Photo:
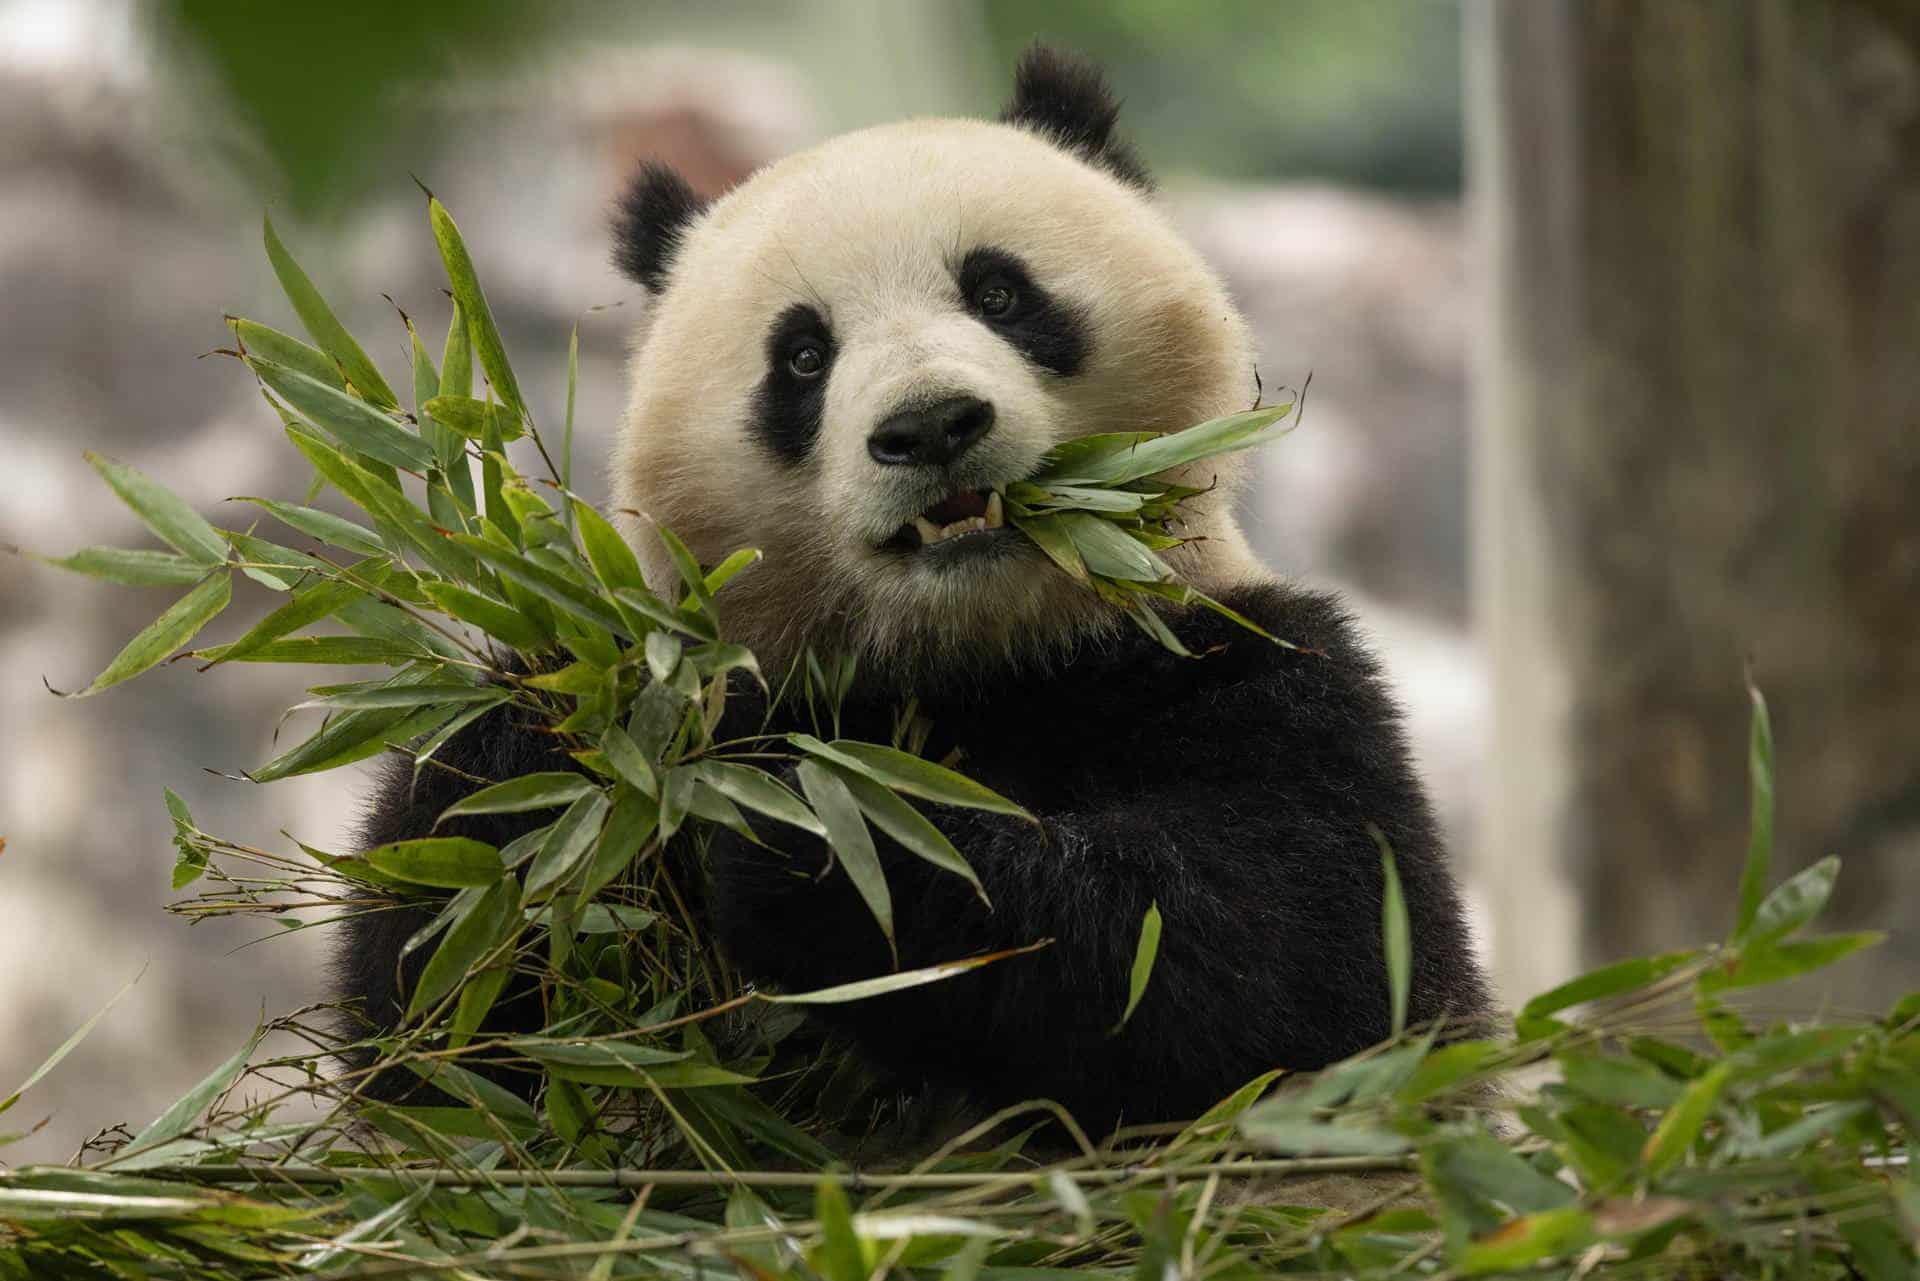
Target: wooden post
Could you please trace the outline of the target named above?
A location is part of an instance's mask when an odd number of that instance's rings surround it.
[[[1749,660],[1775,711],[1779,804],[1777,876],[1831,853],[1845,861],[1828,926],[1894,930],[1891,945],[1836,973],[1836,997],[1877,1003],[1920,983],[1920,783],[1920,6],[1900,0],[1472,0],[1468,28],[1470,140],[1476,235],[1489,282],[1477,376],[1475,487],[1476,607],[1494,668],[1494,735],[1483,865],[1498,869],[1497,944],[1508,995],[1519,998],[1575,966],[1724,936],[1730,923],[1746,822],[1744,666]]]

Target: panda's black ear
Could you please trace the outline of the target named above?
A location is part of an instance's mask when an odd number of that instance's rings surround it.
[[[612,218],[614,265],[624,274],[655,294],[662,288],[687,227],[708,206],[676,171],[656,161],[644,162],[618,200]]]
[[[1022,55],[1016,68],[1013,96],[1000,118],[1002,122],[1037,132],[1144,192],[1152,190],[1152,180],[1130,144],[1114,132],[1120,107],[1098,66],[1075,55],[1036,42]]]

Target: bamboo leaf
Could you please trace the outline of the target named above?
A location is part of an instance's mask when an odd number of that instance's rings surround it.
[[[1381,858],[1383,881],[1383,950],[1387,971],[1392,1017],[1392,1035],[1396,1040],[1405,1033],[1411,984],[1411,938],[1406,903],[1392,850],[1384,835],[1376,826],[1369,824],[1368,829],[1376,844]]]
[[[712,599],[706,587],[706,577],[692,553],[678,537],[664,525],[659,525],[654,528],[658,537],[667,550],[688,590],[689,602],[704,612],[712,607]]]
[[[1886,936],[1879,930],[1781,940],[1764,946],[1749,942],[1738,955],[1702,974],[1699,985],[1702,992],[1712,993],[1784,982],[1824,968],[1856,952],[1883,942]]]
[[[520,928],[520,883],[512,876],[499,876],[496,865],[496,881],[474,901],[470,909],[449,926],[444,938],[421,972],[420,979],[409,1000],[406,1017],[410,1021],[431,1008],[465,978],[473,966]]]
[[[186,557],[210,567],[225,562],[228,552],[226,542],[219,532],[180,498],[132,467],[89,450],[83,455],[121,499],[155,535]]]
[[[291,599],[264,617],[238,639],[222,649],[219,662],[243,660],[270,643],[332,615],[353,601],[367,598],[367,591],[346,579],[326,579],[293,591]],[[378,582],[386,563],[383,559],[358,564],[348,572],[357,578]]]
[[[462,621],[479,628],[490,637],[523,653],[547,648],[554,643],[554,637],[544,631],[533,618],[505,603],[463,586],[442,580],[426,581],[422,586],[428,597],[445,612]]]
[[[405,707],[351,712],[333,718],[307,740],[249,773],[254,781],[263,783],[302,774],[319,772],[366,758],[380,751],[390,741],[404,740],[413,733],[412,717],[438,717],[432,709],[411,715]],[[417,732],[426,732],[437,725],[437,721],[420,728]]]
[[[454,889],[491,886],[502,877],[504,867],[499,851],[491,845],[464,837],[429,837],[396,842],[369,849],[363,856],[368,864],[387,875],[415,884]]]
[[[422,419],[422,434],[429,434],[427,425],[424,421],[426,403],[440,395],[440,377],[431,357],[411,319],[403,312],[402,317],[409,339],[414,400],[416,416]],[[442,452],[441,447],[447,442],[432,439],[437,454]]]
[[[1011,522],[1031,539],[1062,570],[1078,581],[1085,582],[1088,577],[1088,569],[1068,532],[1061,516],[1056,514],[1045,516],[1012,517]]]
[[[281,639],[267,643],[248,653],[235,657],[230,656],[231,646],[223,645],[192,651],[194,656],[212,663],[231,661],[266,663],[302,663],[339,665],[398,664],[416,661],[428,653],[409,643],[380,637],[320,636]]]
[[[473,351],[499,399],[519,417],[526,418],[525,404],[470,256],[453,218],[437,198],[429,197],[430,224],[459,310],[465,317]]]
[[[1111,486],[1133,481],[1208,458],[1268,443],[1292,430],[1284,421],[1293,408],[1292,403],[1241,412],[1168,434],[1133,439],[1130,444],[1110,437],[1099,445],[1085,445],[1063,462],[1046,463],[1032,481],[1039,486],[1090,485]]]
[[[610,807],[606,794],[596,789],[574,801],[554,824],[531,864],[527,874],[525,896],[528,901],[538,901],[554,888],[566,882],[594,850]]]
[[[742,645],[712,643],[700,645],[687,654],[702,677],[710,679],[736,669],[747,670],[763,689],[767,687],[754,654]]]
[[[621,875],[632,863],[658,828],[659,806],[655,800],[629,787],[617,789],[612,809],[601,829],[599,840],[582,882],[577,900],[582,907],[582,932],[588,932],[587,920],[599,905],[589,903],[592,898]]]
[[[1689,1084],[1681,1098],[1665,1115],[1647,1141],[1641,1155],[1650,1176],[1658,1178],[1684,1157],[1715,1108],[1732,1069],[1732,1063],[1723,1061]]]
[[[912,854],[968,881],[984,905],[992,907],[987,895],[972,867],[939,829],[910,804],[868,776],[849,769],[839,769],[838,773],[870,822]]]
[[[434,681],[402,686],[388,685],[344,691],[296,704],[295,708],[325,707],[337,710],[362,710],[392,708],[441,707],[449,708],[477,703],[494,705],[511,697],[508,692],[498,686],[481,686]]]
[[[1157,957],[1162,929],[1162,916],[1156,902],[1150,904],[1143,918],[1130,975],[1128,1002],[1118,1022],[1111,1029],[1108,1035],[1117,1035],[1131,1018],[1147,986]]]
[[[1522,1214],[1556,1210],[1576,1200],[1576,1189],[1540,1171],[1485,1131],[1465,1134],[1440,1134],[1423,1145],[1422,1158],[1430,1179],[1446,1194],[1488,1200]]]
[[[1651,1065],[1635,1059],[1566,1054],[1559,1059],[1563,1081],[1568,1089],[1597,1101],[1621,1107],[1665,1109],[1679,1101],[1684,1085]]]
[[[135,636],[91,683],[72,696],[86,697],[128,680],[150,669],[183,647],[229,604],[231,597],[231,576],[223,571],[216,570]]]
[[[398,407],[398,399],[379,373],[375,365],[336,317],[317,289],[276,235],[269,216],[263,219],[263,236],[269,260],[285,294],[314,342],[336,362],[356,389],[369,401],[382,407]]]
[[[253,504],[266,509],[285,524],[325,543],[362,556],[392,555],[390,551],[377,535],[363,526],[326,511],[265,498],[244,496],[236,500]]]
[[[644,647],[646,660],[655,680],[665,682],[671,678],[675,669],[679,664],[682,646],[678,639],[664,632],[655,631],[647,635]]]
[[[822,1178],[816,1186],[815,1219],[819,1223],[823,1241],[821,1248],[815,1252],[813,1261],[828,1281],[867,1281],[872,1269],[853,1226],[851,1210],[845,1193],[836,1181]]]
[[[938,803],[1005,814],[1035,822],[1024,809],[971,779],[914,755],[889,747],[841,739],[826,744],[808,734],[789,734],[787,739],[806,753],[858,772],[888,787]]]
[[[667,1090],[750,1084],[754,1077],[712,1064],[690,1061],[690,1053],[620,1041],[597,1041],[568,1044],[518,1038],[507,1043],[513,1050],[543,1064],[553,1076],[580,1083],[635,1088],[656,1087]]]
[[[1741,941],[1751,932],[1764,895],[1771,863],[1774,807],[1772,731],[1766,700],[1757,686],[1749,678],[1748,691],[1751,707],[1749,747],[1750,827],[1748,848],[1740,882],[1737,914],[1733,940]]]
[[[579,324],[577,318],[570,332],[568,348],[565,409],[564,416],[560,481],[563,491],[570,495],[572,490],[572,468],[575,412],[579,371]],[[572,531],[572,502],[563,497],[563,509],[567,514],[567,528]]]
[[[660,841],[670,841],[687,819],[687,814],[693,805],[693,793],[696,781],[690,767],[677,766],[660,775]]]
[[[1764,1135],[1743,1140],[1735,1144],[1738,1156],[1764,1161],[1786,1158],[1805,1150],[1822,1138],[1846,1123],[1871,1111],[1872,1104],[1865,1100],[1811,1108],[1800,1118]]]
[[[673,772],[690,780],[690,789],[687,793],[688,814],[726,828],[751,843],[764,845],[740,808],[724,795],[706,785],[698,776],[697,765],[685,766]]]
[[[4,1114],[16,1104],[22,1096],[67,1057],[146,972],[144,967],[125,984],[98,1010],[84,1022],[51,1054],[36,1067],[17,1088],[0,1100],[0,1114]]]
[[[439,395],[470,398],[472,390],[472,352],[470,328],[465,314],[456,297],[442,353]]]
[[[810,806],[825,828],[835,856],[878,924],[897,965],[891,898],[884,872],[866,822],[851,792],[837,774],[815,761],[800,761],[796,773]]]
[[[767,772],[747,766],[709,759],[696,764],[697,775],[703,783],[735,802],[780,821],[822,837],[829,835],[825,825],[800,797]]]
[[[806,992],[781,994],[757,993],[758,999],[775,1004],[840,1004],[888,994],[947,979],[987,965],[1034,952],[1052,945],[1053,939],[1044,939],[1024,946]]]
[[[438,395],[470,398],[472,389],[472,360],[470,338],[464,312],[455,301],[443,351]],[[449,444],[459,444],[459,451],[442,454],[442,465],[450,492],[466,511],[478,511],[470,461],[463,441],[450,439]]]
[[[119,1170],[136,1170],[155,1163],[157,1147],[187,1133],[204,1112],[238,1080],[264,1033],[264,1029],[256,1029],[241,1048],[134,1137],[109,1163]]]
[[[416,772],[427,762],[448,742],[468,726],[501,704],[510,700],[511,696],[507,690],[495,687],[495,700],[476,703],[453,717],[435,731],[414,749],[414,761]]]
[[[568,805],[597,789],[591,780],[576,772],[540,772],[520,776],[477,790],[443,811],[437,822],[461,815],[522,812],[557,808]]]
[[[1147,636],[1176,656],[1190,658],[1194,657],[1148,600],[1139,599],[1138,593],[1128,590],[1125,610],[1126,616]],[[1131,589],[1137,586],[1132,583],[1117,583],[1112,586]],[[1103,585],[1097,581],[1096,586]]]
[[[48,565],[127,586],[184,586],[197,583],[208,574],[208,563],[185,556],[149,549],[127,549],[108,547],[87,547],[65,557],[35,557]]]
[[[480,575],[473,556],[429,522],[395,485],[359,465],[327,441],[303,431],[289,430],[289,438],[331,484],[370,514],[396,544],[413,547],[431,566],[455,579],[472,582]]]
[[[1497,1064],[1505,1050],[1496,1042],[1476,1040],[1451,1043],[1429,1053],[1397,1092],[1398,1101],[1405,1106],[1413,1106],[1439,1096]]]
[[[762,559],[762,553],[757,549],[739,549],[732,553],[712,570],[707,573],[704,580],[707,593],[711,596],[716,594],[740,572]]]
[[[489,968],[468,979],[462,988],[447,1033],[449,1047],[456,1049],[470,1043],[512,976],[512,966],[504,963]]]
[[[1030,492],[1021,494],[1022,505],[1043,509],[1052,508],[1116,514],[1129,514],[1137,512],[1150,500],[1150,495],[1134,491],[1054,484],[1044,489],[1033,486],[1026,487]]]
[[[1830,856],[1803,870],[1776,888],[1759,906],[1747,928],[1744,941],[1750,946],[1770,944],[1794,932],[1817,916],[1830,898],[1839,871],[1840,859]]]
[[[1086,567],[1093,574],[1115,579],[1148,582],[1163,582],[1171,580],[1172,572],[1152,551],[1112,522],[1084,512],[1071,511],[1060,513],[1057,518]]]
[[[1624,994],[1645,987],[1696,959],[1696,951],[1683,951],[1645,958],[1637,958],[1603,967],[1562,984],[1529,1000],[1518,1015],[1517,1026],[1521,1039],[1530,1039],[1549,1034],[1563,1025],[1548,1016],[1571,1007]]]
[[[1250,1141],[1278,1154],[1305,1156],[1387,1156],[1406,1151],[1411,1145],[1405,1137],[1393,1132],[1364,1124],[1324,1122],[1286,1110],[1270,1110],[1264,1103],[1249,1111],[1239,1120],[1238,1131]]]
[[[421,407],[425,416],[465,438],[478,441],[485,440],[489,426],[498,433],[498,438],[503,442],[517,439],[524,434],[523,420],[509,407],[498,403],[483,401],[471,397],[442,394],[428,400]]]
[[[1591,1244],[1597,1236],[1591,1212],[1576,1206],[1568,1206],[1532,1213],[1513,1220],[1486,1237],[1473,1241],[1460,1256],[1461,1273],[1470,1276],[1526,1272],[1550,1259],[1576,1254]]]
[[[1074,483],[1070,478],[1111,464],[1116,460],[1125,458],[1142,444],[1157,438],[1160,432],[1131,432],[1127,433],[1103,433],[1077,437],[1062,443],[1050,451],[1032,482],[1037,486],[1049,483],[1055,478],[1061,478],[1060,483]],[[1014,487],[1009,487],[1009,497],[1013,494]]]
[[[257,355],[293,369],[343,390],[347,390],[347,380],[339,364],[325,352],[282,332],[251,320],[230,315],[226,319],[243,355]]]
[[[621,1040],[563,1042],[539,1038],[515,1038],[507,1042],[508,1047],[551,1068],[560,1069],[556,1074],[568,1079],[593,1084],[633,1084],[636,1070],[683,1062],[692,1057],[690,1051],[670,1049]]]
[[[596,592],[522,553],[505,550],[484,539],[468,535],[454,535],[451,540],[514,581],[571,616],[616,634],[624,634],[628,628],[625,622]]]
[[[291,368],[257,357],[248,357],[246,363],[262,382],[306,420],[349,448],[374,460],[407,470],[425,472],[433,466],[436,456],[427,442],[403,428],[389,413],[334,387]]]
[[[659,626],[680,632],[699,640],[714,642],[718,637],[717,628],[703,615],[692,615],[672,609],[649,592],[621,588],[614,591],[615,598],[622,607]]]
[[[626,541],[603,515],[584,502],[574,498],[570,504],[588,562],[600,582],[610,591],[621,588],[642,592],[646,590],[644,580],[637,558]]]

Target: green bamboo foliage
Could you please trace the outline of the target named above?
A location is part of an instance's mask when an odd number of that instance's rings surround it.
[[[104,457],[88,459],[165,548],[86,548],[49,564],[176,597],[81,693],[99,693],[165,661],[280,663],[321,676],[292,711],[304,732],[249,775],[262,783],[396,753],[426,771],[451,736],[502,710],[546,725],[572,764],[478,789],[440,816],[521,813],[551,819],[501,848],[444,831],[364,851],[253,848],[201,830],[181,794],[165,795],[182,916],[241,915],[283,932],[324,926],[344,913],[426,908],[405,949],[421,966],[401,1028],[345,1047],[306,1011],[267,1023],[154,1122],[72,1166],[0,1169],[0,1281],[61,1277],[456,1277],[1038,1280],[1049,1276],[1176,1278],[1501,1276],[1894,1278],[1914,1275],[1920,1184],[1905,1168],[1920,1112],[1920,993],[1878,1019],[1752,1011],[1742,1000],[1872,945],[1875,935],[1807,933],[1833,890],[1838,863],[1821,861],[1772,888],[1772,739],[1757,691],[1750,761],[1754,823],[1728,943],[1610,965],[1527,1000],[1505,1027],[1406,1024],[1417,947],[1390,847],[1381,839],[1381,991],[1394,1039],[1315,1074],[1252,1080],[1197,1119],[1084,1137],[1042,1100],[876,1168],[871,1144],[905,1124],[891,1090],[805,1028],[802,1011],[940,983],[1048,944],[873,976],[824,991],[776,994],[747,989],[706,943],[666,847],[692,855],[720,827],[757,840],[786,826],[823,838],[891,943],[896,931],[879,838],[985,891],[921,806],[934,803],[1027,817],[1008,800],[899,746],[849,741],[834,726],[855,668],[825,654],[777,674],[725,638],[729,582],[762,569],[750,549],[707,567],[663,533],[679,582],[649,585],[607,517],[568,492],[570,460],[548,460],[454,220],[432,199],[428,219],[456,301],[437,364],[408,319],[410,415],[269,226],[268,256],[312,345],[252,319],[229,320],[241,358],[319,488],[298,497],[245,497],[231,528],[211,523],[149,475]],[[1167,434],[1101,435],[1070,443],[1006,495],[1009,516],[1057,565],[1173,647],[1162,609],[1221,606],[1179,581],[1166,560],[1209,457],[1269,441],[1290,427],[1282,405]],[[766,685],[811,707],[816,733],[716,739],[730,681]],[[1113,1035],[1135,1036],[1162,949],[1206,947],[1157,903],[1144,916]],[[328,1064],[331,1049],[358,1049],[435,1087],[398,1105],[364,1098],[367,1071]],[[274,593],[274,606],[214,644],[202,633],[231,604],[236,574]],[[103,1009],[0,1100],[12,1124]],[[503,1038],[486,1018],[503,999],[534,1003],[546,1026]],[[549,474],[523,476],[509,451],[531,447]],[[1327,1203],[1331,1176],[1368,1179]]]

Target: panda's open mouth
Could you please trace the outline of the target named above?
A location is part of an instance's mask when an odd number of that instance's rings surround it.
[[[885,546],[908,551],[980,537],[1005,528],[1001,494],[991,490],[969,490],[952,495],[933,505],[899,529]]]

